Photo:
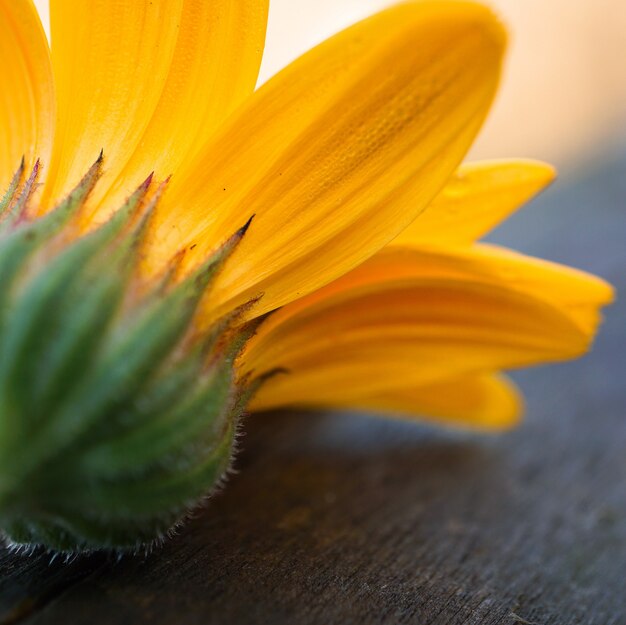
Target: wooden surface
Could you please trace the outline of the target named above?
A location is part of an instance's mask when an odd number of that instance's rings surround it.
[[[237,474],[222,493],[169,544],[147,557],[125,557],[120,561],[101,554],[61,563],[41,554],[29,558],[0,555],[0,623],[58,624],[141,623],[166,624],[359,624],[380,623],[453,624],[625,625],[626,617],[626,303],[618,302],[610,311],[594,353],[577,363],[531,371],[516,376],[528,398],[528,418],[520,430],[494,437],[446,432],[420,425],[384,421],[358,415],[289,414],[265,415],[248,420]],[[604,165],[584,179],[561,186],[511,221],[494,238],[522,249],[595,270],[626,290],[626,157]]]

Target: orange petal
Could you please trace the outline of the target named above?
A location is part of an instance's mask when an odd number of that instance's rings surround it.
[[[35,159],[40,158],[44,163],[48,162],[53,138],[55,110],[54,89],[48,43],[36,10],[31,0],[0,0],[0,56],[2,63],[0,74],[0,127],[2,131],[0,142],[0,195],[4,192],[24,155],[28,170],[33,166]]]
[[[541,162],[526,160],[510,160],[472,163],[462,165],[435,199],[419,217],[395,239],[394,243],[415,245],[468,244],[480,238],[543,189],[554,179],[555,171],[551,166]]]
[[[403,418],[418,416],[441,423],[473,428],[499,429],[511,427],[518,422],[521,414],[523,401],[516,387],[506,376],[486,373],[481,373],[443,380],[439,383],[426,386],[408,386],[398,388],[398,380],[393,380],[388,390],[382,390],[377,393],[350,396],[348,393],[343,396],[343,406],[336,402],[330,406],[314,403],[316,398],[312,398],[312,403],[302,407],[361,409]],[[251,409],[255,411],[271,409],[280,406],[271,386],[262,387],[252,402]]]
[[[178,38],[171,65],[160,99],[148,126],[128,164],[124,168],[116,182],[115,191],[107,196],[106,201],[115,207],[133,187],[132,181],[142,180],[149,171],[155,171],[162,177],[178,172],[184,164],[190,161],[229,114],[253,93],[263,53],[269,0],[185,0],[182,12]]]
[[[469,248],[454,250],[448,257],[455,257],[454,263],[467,263],[472,270],[505,283],[512,287],[532,294],[552,303],[565,313],[586,333],[591,336],[595,333],[602,318],[600,308],[614,302],[614,290],[611,285],[602,279],[589,273],[560,264],[528,256],[492,244],[477,244]]]
[[[398,288],[425,280],[477,281],[528,294],[553,306],[591,339],[601,318],[599,309],[613,300],[613,288],[601,278],[572,268],[521,254],[489,244],[475,244],[471,246],[440,248],[428,248],[417,245],[399,244],[394,241],[356,269],[322,289],[282,309],[278,315],[282,319],[299,314],[321,302],[328,301],[332,298],[353,297],[361,293],[383,292],[390,287]]]
[[[421,275],[455,277],[463,277],[470,274],[495,284],[505,284],[510,288],[531,294],[556,306],[585,332],[590,335],[594,334],[601,319],[599,308],[612,302],[614,295],[612,287],[604,280],[588,273],[556,263],[528,256],[491,244],[476,244],[469,246],[441,248],[421,246],[417,243],[400,243],[398,239],[363,266],[355,270],[350,279],[352,285],[356,279],[367,281],[397,279],[404,275]],[[340,282],[334,288],[341,288]]]
[[[106,156],[106,172],[92,199],[94,207],[100,201],[110,185],[116,185],[116,193],[109,196],[105,212],[116,209],[121,197],[128,193],[153,170],[162,178],[174,173],[183,161],[191,157],[216,127],[254,88],[262,51],[267,13],[267,0],[90,0],[86,2],[71,0],[51,0],[52,53],[59,97],[59,131],[51,169],[54,180],[46,190],[46,197],[53,200],[75,184],[103,148]]]
[[[461,159],[483,121],[497,86],[504,40],[503,30],[490,12],[482,6],[464,2],[406,2],[351,27],[300,58],[263,87],[226,125],[183,175],[175,177],[164,201],[169,209],[161,211],[158,248],[151,262],[161,267],[183,244],[194,251],[188,254],[189,264],[197,262],[255,213],[252,226],[217,281],[212,300],[213,316],[265,292],[254,314],[273,309],[322,286],[366,259],[406,227],[438,192]]]

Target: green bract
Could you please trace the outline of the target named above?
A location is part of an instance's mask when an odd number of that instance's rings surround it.
[[[148,284],[137,275],[142,240],[161,189],[151,193],[150,177],[106,224],[78,237],[75,217],[100,175],[101,157],[74,191],[59,207],[41,218],[28,218],[26,208],[36,182],[38,166],[22,186],[22,165],[0,206],[2,213],[0,224],[0,526],[12,545],[40,545],[66,552],[104,548],[128,549],[160,539],[214,488],[229,466],[237,424],[252,387],[235,380],[234,361],[255,327],[236,327],[237,313],[205,331],[195,324],[195,312],[213,277],[246,230],[242,228],[192,275],[177,281],[175,261],[167,274]]]

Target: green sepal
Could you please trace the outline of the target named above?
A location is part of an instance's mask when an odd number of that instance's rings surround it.
[[[0,205],[0,527],[11,544],[70,552],[107,548],[132,550],[161,539],[215,488],[230,465],[238,423],[253,385],[237,379],[235,361],[257,324],[240,324],[241,309],[206,329],[196,323],[197,312],[215,276],[245,233],[247,223],[195,271],[181,281],[172,272],[147,284],[138,272],[142,245],[163,187],[154,192],[150,176],[101,227],[79,236],[76,222],[101,172],[101,156],[77,187],[56,209],[41,217],[27,216],[37,171],[24,182],[22,165]]]
[[[23,156],[20,165],[13,176],[8,188],[0,201],[0,217],[4,216],[6,212],[13,202],[15,201],[18,189],[25,170],[25,160]]]

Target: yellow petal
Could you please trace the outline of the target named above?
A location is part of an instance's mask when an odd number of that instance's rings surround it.
[[[531,257],[489,244],[442,248],[422,246],[418,244],[400,244],[394,241],[354,270],[318,291],[289,305],[278,314],[284,320],[331,298],[349,298],[361,293],[383,291],[391,286],[400,288],[415,281],[432,280],[469,280],[497,286],[502,285],[508,289],[528,294],[554,307],[591,338],[595,332],[601,317],[599,309],[612,301],[614,295],[612,287],[602,279],[582,271],[559,264]]]
[[[512,287],[532,294],[552,303],[565,313],[585,332],[591,336],[596,332],[599,323],[602,319],[599,309],[611,303],[614,298],[614,290],[611,285],[602,279],[589,273],[556,263],[528,256],[492,244],[476,244],[464,250],[458,249],[450,254],[456,257],[455,262],[468,263],[473,271],[479,271],[484,275],[503,282]]]
[[[554,179],[555,171],[549,164],[528,160],[511,160],[509,161],[477,162],[462,165],[441,192],[427,208],[394,242],[404,244],[464,244],[473,242],[481,237],[543,189]]]
[[[298,399],[302,394],[340,398],[347,387],[364,392],[374,392],[377,379],[386,388],[388,379],[408,380],[419,385],[434,383],[451,376],[479,370],[517,367],[564,359],[580,355],[588,346],[588,337],[565,316],[543,301],[507,288],[478,282],[438,279],[419,282],[373,293],[334,298],[286,319],[278,312],[252,342],[244,357],[244,369],[258,372],[282,367],[291,372],[272,381],[272,385],[283,398]]]
[[[183,0],[92,0],[81,2],[73,0],[51,0],[50,8],[52,54],[58,101],[57,134],[48,178],[51,182],[45,190],[44,201],[54,200],[75,185],[102,149],[107,151],[106,181],[110,181],[129,159],[147,126],[158,102],[168,74],[176,43],[183,4]]]
[[[374,394],[361,394],[349,395],[349,390],[342,398],[341,404],[336,401],[330,405],[324,405],[323,396],[311,396],[308,404],[302,402],[301,407],[361,409],[378,413],[383,412],[395,417],[413,417],[418,416],[439,422],[469,427],[496,429],[511,427],[518,422],[521,414],[523,401],[516,387],[506,376],[484,373],[480,373],[445,380],[439,383],[426,386],[415,386],[398,387],[398,380],[390,381],[389,390],[382,390]],[[261,388],[251,405],[251,410],[255,411],[272,409],[280,406],[279,398],[272,391],[271,384]],[[332,385],[332,379],[327,382]]]
[[[396,240],[362,267],[355,270],[351,280],[359,279],[367,281],[397,279],[404,275],[440,275],[452,278],[472,274],[495,284],[502,283],[513,289],[531,294],[555,305],[585,332],[591,335],[595,332],[601,319],[599,308],[612,302],[614,293],[611,286],[602,279],[588,273],[556,263],[528,256],[491,244],[476,244],[469,246],[441,248],[423,247],[417,242],[400,243]],[[334,288],[342,288],[340,283]]]
[[[242,362],[243,371],[259,373],[276,368],[285,368],[289,373],[271,378],[268,389],[283,404],[306,403],[313,398],[323,398],[326,404],[342,403],[346,394],[372,394],[389,390],[390,381],[397,380],[400,387],[429,385],[470,373],[533,365],[575,357],[587,350],[592,337],[558,305],[468,267],[449,272],[445,266],[422,269],[420,263],[406,262],[404,272],[398,271],[398,256],[384,253],[326,288],[280,310],[270,317],[250,344]],[[385,256],[391,261],[385,266]]]
[[[164,200],[169,208],[160,212],[158,249],[154,264],[167,262],[183,243],[191,249],[187,262],[195,263],[255,213],[252,227],[218,279],[213,295],[217,313],[265,292],[256,314],[269,310],[322,286],[367,258],[406,227],[442,187],[463,156],[483,120],[496,89],[504,40],[502,28],[486,8],[466,2],[406,2],[349,28],[302,57],[259,90],[200,154],[186,174],[175,178]]]
[[[0,58],[2,62],[0,75],[0,196],[4,191],[12,176],[19,166],[22,156],[26,156],[26,167],[31,168],[36,157],[45,162],[49,159],[54,127],[55,106],[52,73],[47,40],[32,0],[0,0]]]
[[[386,412],[392,415],[407,417],[417,415],[443,422],[468,427],[495,429],[509,428],[518,423],[522,412],[523,400],[514,383],[507,376],[492,374],[477,374],[446,380],[438,384],[425,387],[410,387],[383,392],[377,395],[355,398],[354,406],[369,410]]]
[[[178,172],[182,164],[190,160],[220,124],[242,101],[253,93],[257,79],[263,51],[268,11],[268,0],[185,0],[183,7],[176,46],[170,69],[160,99],[148,126],[129,162],[121,173],[115,185],[116,193],[107,195],[106,201],[114,206],[133,188],[133,183],[142,179],[152,170],[162,177]]]
[[[92,0],[85,2],[70,0],[51,0],[52,53],[59,96],[59,127],[51,171],[54,178],[45,195],[52,200],[74,185],[103,148],[106,156],[106,175],[98,187],[91,204],[97,205],[110,185],[116,185],[117,195],[108,197],[107,209],[114,209],[119,196],[126,195],[153,170],[161,179],[175,172],[183,160],[190,158],[216,127],[254,88],[263,47],[268,0],[132,0]]]

